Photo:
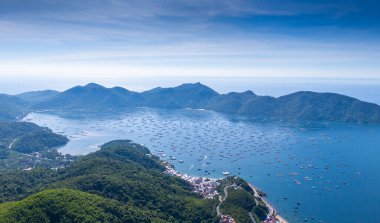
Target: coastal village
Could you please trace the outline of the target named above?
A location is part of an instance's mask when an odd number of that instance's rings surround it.
[[[205,177],[201,177],[189,176],[191,175],[181,173],[175,170],[172,166],[172,165],[167,162],[163,163],[166,169],[165,173],[169,174],[170,175],[179,177],[190,183],[194,188],[194,192],[201,195],[202,196],[207,199],[212,199],[220,195],[217,191],[217,188],[219,184],[218,181],[220,179],[209,178]]]
[[[217,190],[217,188],[219,185],[219,179],[203,177],[189,176],[191,175],[181,173],[175,170],[171,164],[167,162],[162,162],[166,169],[165,173],[170,175],[179,177],[190,183],[193,187],[194,188],[194,192],[200,195],[206,199],[213,199],[220,196]],[[236,223],[236,222],[231,216],[225,215],[221,215],[221,223]]]
[[[165,173],[170,175],[179,177],[190,183],[194,187],[194,192],[200,195],[206,199],[212,199],[218,197],[221,201],[221,196],[218,192],[217,189],[220,183],[219,182],[221,179],[203,177],[189,176],[191,175],[181,173],[175,170],[173,166],[164,160],[163,164],[166,169]],[[265,200],[263,200],[267,205],[271,211],[270,212],[267,218],[263,223],[289,223],[277,214],[273,207],[268,204]],[[222,214],[220,223],[237,223],[231,216]],[[257,189],[250,185],[254,191],[257,197],[258,195]]]

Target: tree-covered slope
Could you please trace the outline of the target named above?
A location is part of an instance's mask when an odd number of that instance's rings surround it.
[[[26,169],[44,166],[45,167],[55,168],[70,162],[73,157],[65,156],[59,153],[55,148],[65,145],[68,141],[67,137],[53,133],[50,129],[39,126],[33,123],[23,122],[0,122],[0,171],[3,171],[7,169]]]
[[[51,190],[46,190],[36,194],[17,202],[12,202],[0,204],[0,223],[60,223],[79,222],[83,223],[106,222],[151,222],[151,219],[147,216],[145,212],[123,204],[115,200],[108,199],[84,192],[68,189],[55,189]],[[158,221],[161,219],[155,219]]]
[[[64,145],[68,142],[68,139],[64,136],[53,133],[50,129],[39,126],[33,123],[25,122],[0,122],[0,145],[11,150],[19,152],[24,153],[40,152],[48,149]]]
[[[163,169],[158,158],[150,155],[149,150],[142,146],[128,141],[113,141],[102,146],[101,150],[83,157],[65,168],[56,172],[42,169],[35,169],[27,172],[23,171],[14,171],[0,172],[0,200],[4,202],[18,200],[47,189],[67,188],[93,194],[117,202],[141,212],[147,219],[159,219],[163,222],[217,222],[214,207],[216,201],[202,199],[192,192],[192,187],[186,182],[178,178],[164,174]],[[144,222],[142,221],[129,221],[133,222]],[[63,215],[59,219],[63,219]]]
[[[227,189],[228,195],[226,199],[222,204],[220,208],[221,208],[222,213],[227,213],[231,216],[237,221],[241,223],[250,223],[252,222],[250,218],[248,213],[252,211],[256,205],[256,203],[253,195],[241,188],[234,188],[232,187]]]
[[[252,222],[252,217],[256,223],[262,222],[267,219],[268,213],[268,207],[263,201],[261,197],[255,194],[253,190],[245,180],[239,177],[228,177],[221,181],[219,187],[218,185],[218,190],[222,197],[220,205],[219,204],[221,214],[231,216],[236,222],[243,223],[248,223]]]

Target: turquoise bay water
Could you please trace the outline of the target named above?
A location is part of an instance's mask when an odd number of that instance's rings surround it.
[[[145,145],[155,154],[159,155],[161,150],[167,155],[161,159],[169,160],[179,171],[200,176],[222,177],[222,172],[226,171],[243,177],[267,193],[269,200],[285,218],[292,222],[304,222],[304,218],[311,222],[378,222],[380,218],[380,150],[380,126],[336,123],[299,123],[265,122],[234,116],[228,116],[209,111],[197,110],[167,110],[141,108],[131,110],[96,113],[75,112],[69,113],[32,113],[24,119],[51,128],[55,131],[68,136],[71,140],[67,145],[61,148],[62,153],[85,154],[97,150],[103,143],[117,139],[129,139]]]

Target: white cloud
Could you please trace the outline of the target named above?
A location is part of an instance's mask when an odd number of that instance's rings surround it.
[[[378,77],[380,68],[380,50],[378,44],[364,43],[315,37],[301,37],[303,35],[278,33],[270,26],[268,30],[257,28],[250,30],[237,28],[230,24],[215,24],[209,19],[218,15],[235,16],[243,16],[251,14],[264,15],[293,15],[301,13],[316,13],[329,8],[335,10],[335,5],[321,5],[310,7],[310,3],[295,4],[272,0],[268,1],[218,0],[203,1],[199,0],[177,1],[166,0],[160,1],[129,1],[115,0],[109,1],[62,1],[62,8],[55,8],[53,3],[46,1],[49,10],[43,9],[37,4],[34,10],[4,15],[0,21],[0,64],[0,77],[11,76],[29,76],[48,77],[52,75],[64,76],[68,78],[82,77],[87,78],[101,78],[133,76],[169,76],[198,77],[202,76],[223,77],[341,77]]]

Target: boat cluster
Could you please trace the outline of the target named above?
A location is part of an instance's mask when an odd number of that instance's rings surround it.
[[[90,121],[86,119],[75,122],[54,118],[57,116],[40,116],[36,113],[31,120],[40,125],[50,127],[56,132],[80,139],[71,140],[72,144],[64,151],[76,149],[73,145],[99,145],[107,141],[118,139],[129,139],[133,141],[146,144],[153,154],[177,166],[180,171],[206,177],[215,177],[233,175],[237,175],[252,181],[255,175],[255,182],[285,185],[289,187],[278,186],[273,189],[290,196],[277,199],[276,204],[286,208],[297,218],[301,220],[305,217],[303,209],[297,202],[301,201],[309,205],[308,199],[320,201],[319,197],[324,197],[326,193],[334,193],[350,185],[348,166],[338,144],[349,140],[343,135],[335,135],[328,124],[316,125],[312,123],[274,123],[246,120],[241,120],[237,117],[229,117],[208,111],[180,110],[171,111],[155,109],[140,109],[117,116],[113,114],[111,118],[100,116]],[[198,177],[189,177],[188,181],[197,188],[197,193],[212,194],[214,185],[210,185],[208,180],[197,181]],[[84,151],[89,152],[99,149],[95,147]],[[301,199],[296,201],[294,195],[300,195]],[[357,171],[355,176],[360,175],[362,171]],[[181,179],[187,175],[180,174]],[[177,175],[177,171],[169,174]]]

